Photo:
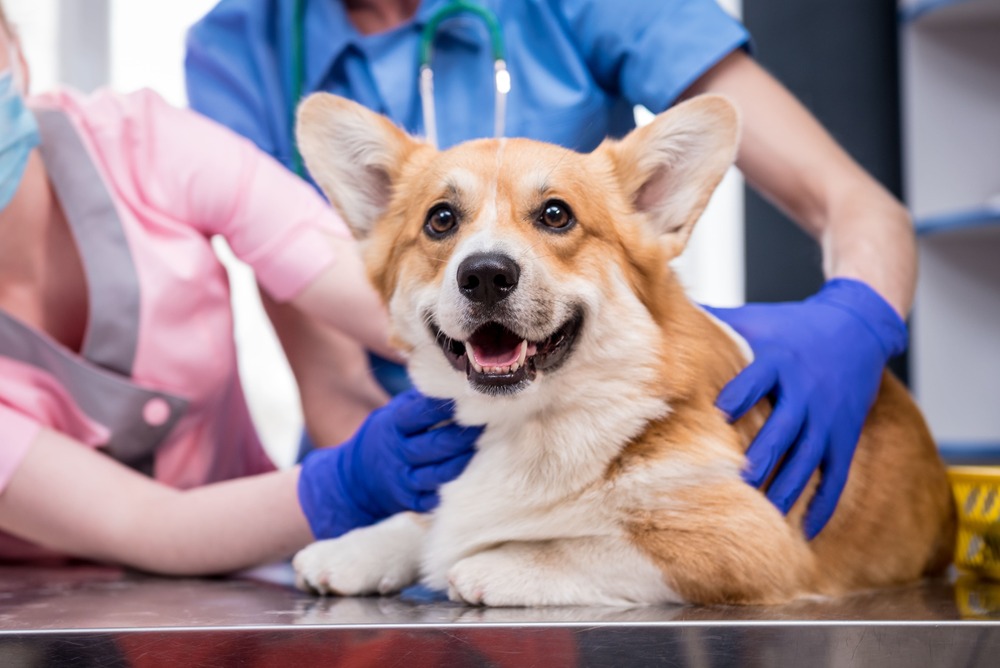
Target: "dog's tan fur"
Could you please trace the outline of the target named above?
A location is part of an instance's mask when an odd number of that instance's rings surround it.
[[[436,545],[422,562],[427,582],[443,587],[445,570],[455,598],[503,605],[618,601],[613,591],[594,591],[569,580],[546,593],[491,593],[492,575],[515,563],[523,591],[549,587],[544,578],[532,584],[523,569],[536,569],[558,582],[563,570],[603,567],[615,578],[609,555],[634,552],[658,570],[665,588],[659,598],[623,597],[640,603],[666,599],[705,603],[775,603],[806,594],[832,594],[899,583],[940,572],[949,562],[954,539],[954,511],[944,469],[920,413],[902,386],[887,374],[860,441],[846,488],[829,526],[812,543],[805,540],[799,525],[816,483],[815,479],[786,518],[738,476],[746,448],[769,414],[763,403],[731,426],[713,404],[721,388],[748,363],[734,337],[686,297],[668,263],[682,251],[693,226],[736,152],[739,118],[724,98],[707,97],[688,102],[620,141],[608,141],[588,156],[521,139],[475,141],[441,153],[411,138],[385,120],[345,100],[320,94],[307,101],[300,112],[300,142],[309,168],[362,240],[371,277],[394,314],[396,343],[421,363],[412,369],[418,385],[435,391],[437,355],[412,308],[414,291],[448,285],[452,256],[471,235],[511,240],[544,276],[576,277],[599,290],[598,303],[616,308],[630,292],[641,306],[619,306],[643,344],[635,370],[621,369],[630,397],[623,397],[639,426],[608,428],[622,440],[587,456],[554,446],[578,437],[538,406],[562,405],[539,389],[528,399],[499,400],[492,412],[508,410],[526,425],[522,434],[542,434],[546,443],[487,442],[465,476],[442,490],[443,505],[428,540]],[[452,548],[468,536],[454,507],[475,497],[476,461],[487,456],[519,485],[518,493],[539,498],[520,511],[525,518],[544,509],[570,518],[588,503],[607,525],[594,535],[510,520],[523,528]],[[541,201],[554,196],[569,203],[580,221],[571,234],[555,235],[538,229],[529,218]],[[425,213],[440,201],[453,202],[464,215],[461,232],[441,241],[422,232]],[[456,389],[460,419],[491,420],[491,407]],[[587,412],[616,425],[598,393],[590,393]],[[364,586],[323,584],[304,572],[313,588],[362,593]],[[573,372],[585,384],[587,370],[568,367],[535,382],[541,385]],[[494,454],[505,447],[522,454],[506,456]],[[552,541],[538,538],[550,529]]]

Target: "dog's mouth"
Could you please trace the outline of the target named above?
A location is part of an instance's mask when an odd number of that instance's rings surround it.
[[[478,327],[466,341],[459,341],[446,336],[432,320],[428,326],[449,362],[455,369],[466,373],[470,385],[479,392],[493,395],[518,393],[535,379],[539,371],[553,371],[565,362],[572,350],[583,323],[583,313],[578,311],[550,336],[540,341],[530,341],[498,322],[490,321]]]

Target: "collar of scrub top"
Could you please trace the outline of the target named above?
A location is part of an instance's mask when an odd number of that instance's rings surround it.
[[[291,37],[287,54],[289,90],[289,127],[294,129],[296,108],[302,97],[309,92],[318,90],[336,60],[350,47],[357,47],[365,37],[353,27],[343,2],[318,2],[307,0],[294,0],[291,5],[289,32]],[[506,65],[505,52],[499,21],[494,13],[482,6],[467,0],[423,0],[411,22],[404,27],[418,29],[421,33],[421,65],[426,43],[428,64],[433,39],[440,32],[446,32],[449,37],[473,46],[481,44],[480,33],[466,24],[445,21],[461,14],[473,15],[482,20],[489,31],[494,62],[494,79],[498,93],[495,110],[495,133],[498,137],[503,135],[503,124],[506,114],[506,95],[510,87],[510,80]],[[301,176],[305,173],[300,156],[293,140],[293,161],[296,172]],[[425,126],[436,121],[432,115],[428,116],[422,93],[422,108]],[[433,35],[428,29],[433,21]],[[421,72],[421,87],[425,86]]]
[[[137,271],[115,203],[104,180],[70,119],[61,110],[35,110],[41,137],[40,154],[65,214],[82,260],[88,288],[89,310],[87,327],[80,355],[73,353],[42,332],[34,330],[0,309],[0,355],[40,370],[55,378],[87,416],[108,429],[109,441],[101,448],[113,458],[151,476],[156,452],[187,409],[188,402],[180,397],[136,385],[131,378],[139,337],[140,315],[140,289]]]

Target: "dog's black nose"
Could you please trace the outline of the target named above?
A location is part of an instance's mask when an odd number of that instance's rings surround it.
[[[471,301],[491,306],[508,297],[517,287],[520,271],[518,264],[509,256],[498,253],[476,253],[465,258],[458,267],[457,280],[460,291]]]

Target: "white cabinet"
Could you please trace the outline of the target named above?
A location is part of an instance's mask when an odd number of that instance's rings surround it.
[[[900,6],[903,134],[906,200],[917,222],[920,274],[912,322],[911,368],[914,390],[945,456],[954,459],[1000,460],[1000,0],[904,0]]]

